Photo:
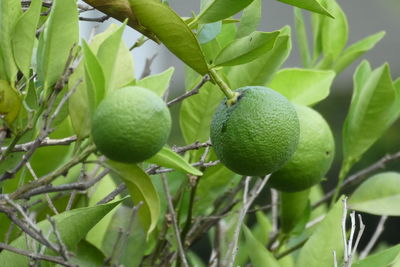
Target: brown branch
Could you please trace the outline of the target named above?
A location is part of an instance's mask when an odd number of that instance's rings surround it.
[[[53,139],[47,138],[43,139],[41,143],[38,145],[39,147],[52,146],[69,145],[77,140],[77,136],[71,136],[66,138],[58,139]],[[29,151],[35,143],[35,141],[33,141],[22,144],[15,145],[11,152],[25,152]],[[7,147],[1,147],[0,153],[1,151],[1,153],[7,150],[9,148]]]
[[[211,142],[209,141],[202,143],[201,143],[198,141],[197,141],[192,144],[186,145],[187,146],[178,147],[174,147],[171,149],[177,153],[183,153],[190,150],[197,150],[201,148],[212,146]]]
[[[173,99],[167,103],[167,106],[169,106],[176,103],[181,101],[191,96],[199,93],[199,91],[206,82],[210,81],[210,77],[209,75],[205,75],[202,79],[199,84],[198,84],[191,90],[182,95],[177,97]]]
[[[94,18],[88,17],[81,17],[80,15],[79,20],[81,21],[94,22],[98,22],[102,23],[111,18],[110,17],[110,16],[105,15],[103,16]]]
[[[67,262],[62,258],[61,257],[39,254],[32,252],[24,250],[2,243],[0,243],[0,249],[6,250],[14,253],[28,257],[37,260],[43,260],[56,263],[62,265],[62,266],[73,267],[78,267],[77,265],[71,264]]]

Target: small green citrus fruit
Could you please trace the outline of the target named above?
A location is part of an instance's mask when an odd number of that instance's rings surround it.
[[[263,176],[280,168],[284,163],[290,159],[296,148],[299,137],[299,124],[295,109],[292,105],[284,96],[273,90],[265,87],[256,86],[242,87],[236,91],[240,94],[235,104],[229,105],[226,104],[226,99],[220,104],[212,120],[210,135],[212,144],[217,156],[225,166],[238,174],[256,176]]]
[[[333,161],[335,147],[332,133],[328,124],[320,114],[311,108],[305,106],[295,105],[300,124],[300,137],[298,146],[292,158],[280,169],[271,176],[269,183],[273,188],[286,192],[295,192],[304,190],[311,187],[319,182],[328,171]]]
[[[143,88],[134,86],[130,86],[115,91],[101,102],[95,112],[92,124],[92,134],[94,142],[99,151],[112,160],[130,163],[141,162],[155,155],[166,143],[170,133],[171,127],[171,118],[169,110],[163,100],[150,90]]]

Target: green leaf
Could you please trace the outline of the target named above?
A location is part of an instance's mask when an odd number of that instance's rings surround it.
[[[198,39],[200,44],[204,44],[209,42],[216,38],[216,37],[221,31],[222,26],[222,22],[221,21],[217,21],[217,22],[206,24],[201,25],[198,30]]]
[[[308,68],[310,66],[311,62],[311,57],[309,48],[307,32],[305,23],[303,15],[301,9],[297,8],[294,8],[295,27],[296,31],[297,41],[302,62],[304,67]]]
[[[38,24],[42,5],[40,0],[33,0],[31,3],[30,8],[19,17],[14,28],[12,38],[12,45],[15,62],[18,67],[26,78],[29,78],[29,73],[33,50],[36,34],[36,28]]]
[[[374,175],[359,186],[351,196],[348,202],[350,208],[355,210],[377,215],[400,216],[400,208],[398,204],[400,200],[400,174],[395,172],[385,172]]]
[[[69,250],[73,250],[80,240],[84,238],[88,231],[103,217],[121,202],[121,200],[109,203],[92,207],[88,207],[70,210],[54,216],[52,218],[56,223],[57,229],[60,234],[62,240]],[[29,259],[24,256],[7,251],[0,252],[0,266],[28,266]],[[38,226],[46,236],[50,233],[50,239],[54,241],[56,240],[55,235],[52,231],[50,221],[46,220],[38,223]],[[25,235],[22,235],[11,243],[10,245],[14,247],[26,250],[27,249]]]
[[[5,121],[10,124],[15,120],[17,116],[22,105],[20,96],[18,92],[15,88],[12,88],[8,82],[4,80],[0,80],[0,114],[5,117]]]
[[[255,31],[249,35],[233,41],[220,51],[215,60],[214,64],[218,66],[230,66],[244,64],[252,61],[269,52],[274,46],[276,40],[280,33],[279,31],[271,32],[263,32]]]
[[[88,242],[84,240],[82,240],[77,246],[77,248],[75,252],[75,256],[70,260],[71,263],[76,264],[79,266],[102,267],[103,267],[105,258],[104,254],[97,248]],[[56,265],[58,266],[56,267],[60,266],[62,265]]]
[[[112,29],[112,32],[100,45],[97,52],[97,57],[102,67],[104,75],[105,85],[104,84],[105,90],[105,96],[111,91],[119,88],[115,88],[115,82],[116,78],[115,76],[120,74],[116,68],[118,56],[122,41],[122,35],[125,28],[125,24],[123,24],[115,30]],[[130,54],[126,54],[128,59],[132,62]],[[131,73],[132,77],[133,80],[133,73]],[[100,84],[100,79],[98,81]]]
[[[257,59],[245,64],[233,67],[229,70],[227,75],[231,88],[239,88],[245,86],[253,85],[257,85],[264,86],[274,74],[277,69],[283,64],[287,58],[291,50],[290,29],[289,27],[285,27],[279,31],[281,32],[279,36],[276,40],[273,48],[269,52]]]
[[[101,250],[102,249],[102,245],[104,241],[113,216],[118,209],[114,209],[101,219],[88,233],[86,237],[86,240],[96,247]],[[88,206],[95,206],[97,202],[98,202],[104,198],[110,193],[115,190],[117,186],[115,182],[110,175],[106,175],[94,188],[91,188],[90,196]],[[115,196],[115,200],[121,199],[120,195]]]
[[[129,0],[133,12],[136,16],[141,24],[153,32],[169,50],[189,66],[202,75],[208,73],[208,66],[196,37],[191,30],[178,14],[175,13],[172,9],[158,1],[138,0]]]
[[[162,97],[164,94],[168,89],[169,88],[171,79],[174,72],[174,67],[171,67],[159,74],[148,76],[141,80],[137,81],[136,85],[142,87],[146,88],[154,92],[159,96]]]
[[[262,7],[262,1],[260,0],[254,0],[252,3],[243,10],[243,15],[241,16],[240,23],[237,30],[236,37],[237,38],[241,38],[246,36],[257,30],[259,24],[261,19]]]
[[[253,2],[253,0],[239,0],[241,1],[233,0],[212,0],[208,4],[196,18],[199,21],[197,22],[202,24],[215,22],[230,17],[235,14],[239,12],[245,8]]]
[[[400,245],[396,245],[387,249],[374,254],[367,257],[352,264],[353,267],[375,267],[379,266],[386,267],[394,267],[396,262],[398,264],[400,260]]]
[[[284,233],[290,233],[300,221],[302,217],[306,214],[306,211],[309,206],[309,202],[308,198],[310,193],[309,189],[303,191],[297,192],[290,192],[292,193],[285,192],[281,192],[280,197],[280,216],[281,228]]]
[[[296,263],[296,267],[318,267],[322,266],[327,267],[334,266],[333,251],[336,251],[337,259],[341,259],[343,254],[344,245],[343,244],[341,224],[343,209],[342,198],[340,198],[328,213],[322,222],[318,226],[314,232],[302,248]]]
[[[337,60],[334,64],[333,68],[338,74],[362,55],[366,52],[370,50],[384,37],[385,33],[384,30],[373,35],[367,37],[353,44],[347,48]]]
[[[328,8],[332,13],[335,19],[330,18],[326,17],[321,18],[322,24],[322,29],[321,27],[322,35],[322,49],[325,57],[330,57],[334,60],[337,58],[345,47],[348,39],[348,23],[346,17],[344,13],[336,1],[326,1]]]
[[[300,0],[302,1],[296,0],[278,0],[278,1],[297,7],[311,11],[317,13],[327,16],[332,17],[330,18],[335,18],[335,13],[331,14],[330,11],[331,11],[328,7],[328,11],[323,5],[322,6],[318,0]]]
[[[1,27],[0,36],[0,80],[7,80],[10,84],[14,84],[15,79],[16,81],[17,68],[13,57],[12,44],[11,38],[12,38],[15,25],[22,12],[21,9],[21,5],[19,1],[11,0],[2,0],[0,3],[0,23]]]
[[[222,100],[224,96],[219,88],[211,83],[206,83],[200,90],[198,94],[192,96],[186,99],[182,102],[180,114],[180,126],[185,142],[188,144],[195,142],[195,141],[204,142],[209,139],[210,125],[212,117],[217,107]],[[199,82],[201,78],[200,77],[195,81]]]
[[[158,219],[160,215],[160,202],[158,194],[152,182],[150,177],[140,168],[134,164],[129,164],[121,163],[109,160],[108,162],[112,170],[121,177],[121,178],[125,183],[132,198],[136,206],[139,202],[143,203],[138,212],[139,218],[148,236],[151,231],[155,229]]]
[[[344,163],[351,165],[358,161],[361,157],[383,134],[393,123],[398,118],[400,111],[400,87],[396,88],[392,82],[389,66],[385,64],[372,72],[368,63],[364,61],[358,67],[354,75],[354,90],[349,111],[345,120],[343,132],[343,143]]]
[[[270,267],[279,267],[280,265],[276,259],[274,257],[269,250],[266,249],[265,245],[260,243],[253,235],[251,231],[244,225],[242,227],[245,236],[246,242],[246,247],[248,251],[248,253],[252,263],[252,266],[257,267],[269,266]]]
[[[303,105],[313,105],[326,98],[329,94],[332,83],[335,77],[335,72],[327,70],[299,69],[291,68],[293,69],[283,69],[277,72],[268,86],[277,91],[286,97],[292,102]]]
[[[87,91],[88,99],[90,110],[89,116],[93,115],[94,111],[105,95],[105,79],[103,69],[98,59],[84,39],[82,45],[84,58],[85,70],[85,78]]]
[[[37,71],[39,80],[45,90],[56,83],[64,71],[67,60],[73,46],[79,43],[79,30],[77,5],[75,0],[55,0],[52,6],[51,11],[44,30],[40,36],[37,58]]]
[[[189,164],[187,161],[178,154],[173,151],[169,148],[167,147],[163,147],[156,155],[149,159],[147,161],[151,163],[156,164],[160,166],[171,168],[185,173],[189,173],[194,175],[199,176],[203,175],[203,173]]]

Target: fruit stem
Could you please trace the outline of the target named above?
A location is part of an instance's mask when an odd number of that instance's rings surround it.
[[[227,105],[230,106],[236,102],[239,95],[239,93],[235,92],[233,92],[230,88],[223,80],[220,76],[215,69],[211,68],[209,71],[209,74],[211,78],[219,87],[225,95],[227,98]]]

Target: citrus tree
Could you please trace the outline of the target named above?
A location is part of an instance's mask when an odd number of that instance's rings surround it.
[[[328,97],[335,77],[379,42],[385,33],[379,32],[349,45],[347,17],[335,0],[278,0],[294,8],[295,29],[286,26],[271,32],[257,31],[262,14],[262,0],[201,0],[199,12],[186,17],[179,16],[165,0],[85,0],[86,4],[72,0],[1,0],[0,5],[0,144],[0,266],[301,266],[313,267],[328,266],[399,266],[400,245],[389,247],[372,252],[387,216],[400,216],[400,173],[388,170],[378,173],[385,163],[399,159],[400,153],[388,155],[359,172],[352,173],[352,168],[400,116],[400,79],[392,79],[388,63],[373,69],[367,60],[362,61],[355,70],[352,99],[342,130],[342,153],[336,153],[342,163],[339,174],[326,177],[335,156],[335,141],[328,122],[312,107]],[[175,98],[168,98],[174,67],[157,74],[145,73],[137,80],[131,52],[147,42],[154,42],[164,46],[185,64],[185,93]],[[93,33],[87,41],[79,36],[79,21],[104,21],[111,17],[121,21],[118,25],[111,24],[104,32]],[[379,226],[365,248],[358,246],[366,226],[356,211],[381,216]],[[301,57],[302,67],[282,68],[291,51],[294,34]],[[182,134],[185,145],[168,143],[173,120],[179,120],[178,129]],[[128,26],[143,34],[133,45],[122,42],[122,36]],[[85,17],[86,12],[94,9],[104,12],[104,17]],[[330,191],[320,186],[329,178],[337,185]],[[180,104],[179,117],[171,116],[169,107]]]

